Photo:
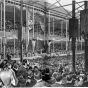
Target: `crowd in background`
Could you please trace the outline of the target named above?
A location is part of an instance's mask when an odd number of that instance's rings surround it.
[[[69,87],[67,86],[72,87],[87,87],[88,85],[88,76],[87,72],[84,71],[84,66],[83,55],[77,55],[76,58],[76,72],[72,72],[72,65],[71,67],[72,63],[72,56],[54,57],[50,58],[52,57],[44,56],[43,58],[39,58],[31,60],[23,60],[23,62],[17,61],[12,61],[11,59],[7,60],[1,60],[0,63],[0,86],[5,86],[12,87],[10,86],[23,87]],[[11,58],[10,56],[9,58]]]

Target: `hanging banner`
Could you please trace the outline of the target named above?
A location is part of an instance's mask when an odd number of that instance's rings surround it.
[[[42,14],[38,12],[36,14],[36,19],[39,23],[41,27],[42,31],[44,31],[44,14]]]
[[[26,28],[24,27],[22,27],[22,40],[25,39],[26,39]]]
[[[33,12],[27,8],[26,9],[26,20],[28,29],[31,30],[33,27]]]
[[[28,20],[28,28],[30,31],[33,27],[33,20]]]
[[[30,33],[29,32],[32,28],[33,30],[33,13],[32,9],[26,8],[26,52],[28,50],[29,40],[29,35]]]

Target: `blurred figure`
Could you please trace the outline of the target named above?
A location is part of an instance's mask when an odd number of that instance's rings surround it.
[[[72,77],[68,75],[67,78],[67,83],[62,85],[65,87],[74,87],[74,84],[72,82]]]
[[[32,87],[50,87],[50,84],[47,82],[51,79],[49,74],[47,74],[45,68],[42,72],[42,77],[41,75],[42,79],[43,80],[38,81],[35,85],[35,86]]]
[[[0,75],[0,79],[1,79],[3,83],[3,87],[1,88],[8,88],[12,87],[17,86],[18,82],[18,81],[15,75],[14,71],[12,71],[7,69],[4,71],[5,70],[1,71]]]
[[[34,66],[34,79],[37,81],[41,79],[41,74],[37,66]]]
[[[11,60],[11,55],[7,53],[6,58],[7,56],[7,60]]]
[[[56,81],[55,84],[51,85],[51,87],[64,87],[60,84],[62,84],[62,76],[60,75],[56,77]]]
[[[83,78],[82,77],[78,77],[75,82],[74,86],[77,87],[82,87],[83,83]]]

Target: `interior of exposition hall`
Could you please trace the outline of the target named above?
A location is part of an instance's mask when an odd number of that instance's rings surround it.
[[[45,44],[48,43],[49,48],[49,52],[52,53],[56,52],[64,54],[71,53],[72,53],[71,47],[72,41],[73,40],[69,38],[69,19],[72,18],[72,0],[71,1],[71,3],[66,2],[66,4],[62,4],[64,3],[60,2],[64,0],[55,0],[55,3],[51,3],[44,0],[0,0],[0,53],[4,53],[9,52],[11,53],[13,57],[19,57],[19,55],[17,55],[20,50],[20,39],[21,39],[23,55],[25,56],[27,54],[25,54],[26,52],[29,57],[32,53],[38,54],[36,53],[41,54]],[[76,37],[76,42],[75,49],[76,53],[84,53],[85,44],[82,36],[80,36],[80,11],[83,10],[84,10],[84,1],[81,1],[79,2],[75,0],[75,16],[78,20],[79,21],[78,26],[79,31],[78,33],[78,37]],[[71,8],[71,11],[70,11],[66,8]]]

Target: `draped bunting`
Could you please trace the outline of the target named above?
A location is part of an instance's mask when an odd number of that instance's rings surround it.
[[[42,31],[44,31],[44,16],[38,13],[36,13],[36,19],[39,23],[41,27]]]
[[[28,28],[30,31],[33,27],[33,20],[28,20]]]

